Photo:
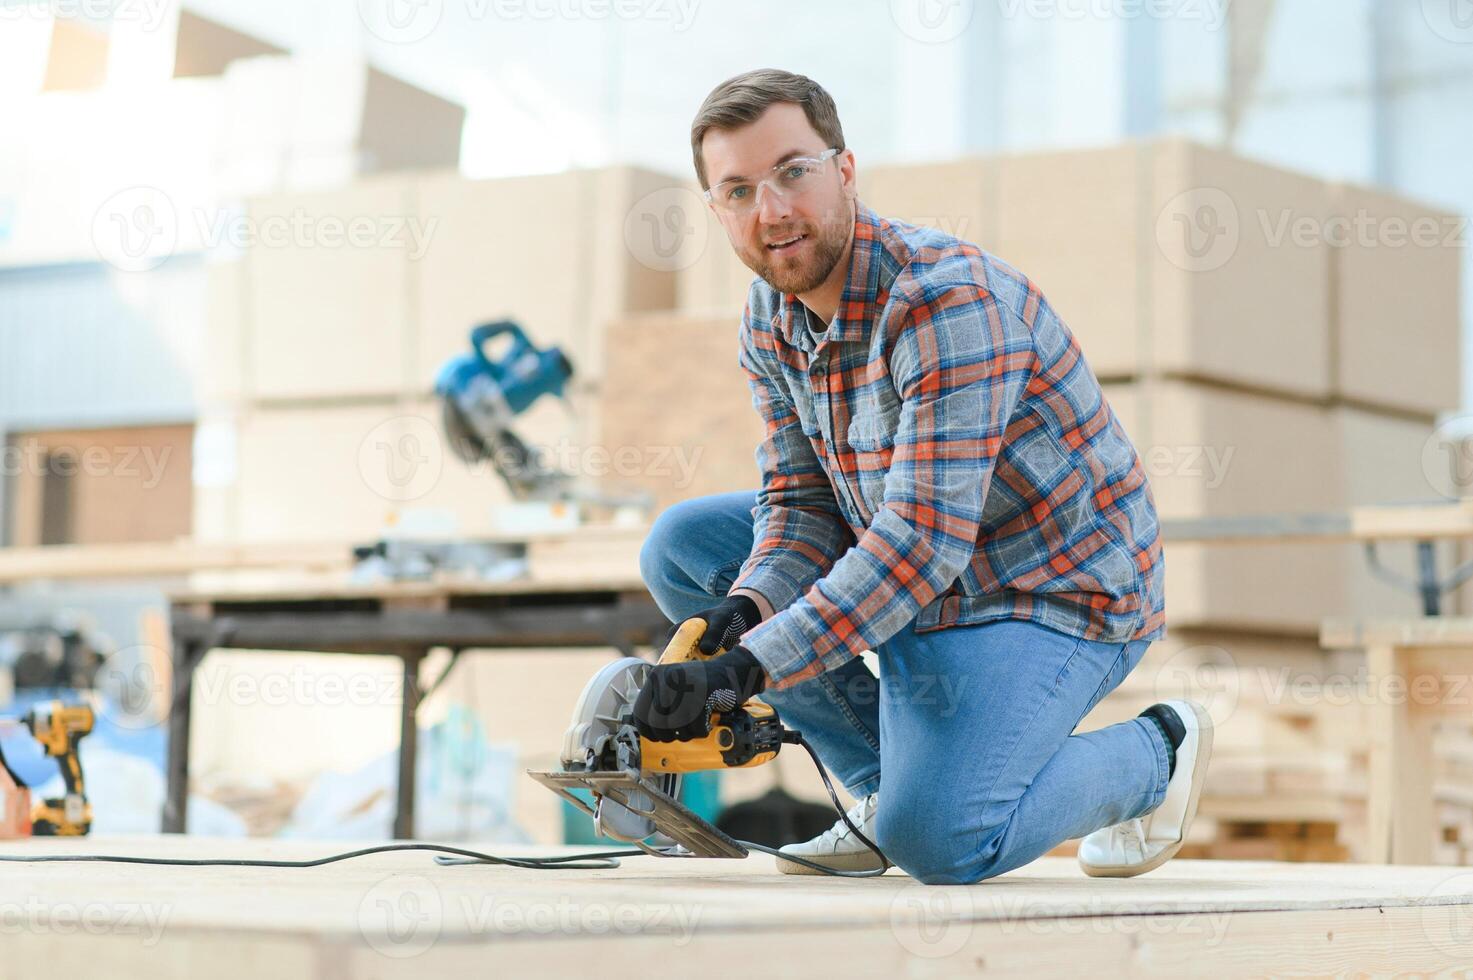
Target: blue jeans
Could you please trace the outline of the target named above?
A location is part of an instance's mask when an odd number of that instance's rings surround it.
[[[883,789],[876,815],[876,843],[893,863],[923,883],[968,884],[1023,866],[1066,840],[1151,811],[1164,799],[1168,773],[1167,749],[1156,726],[1140,718],[1084,734],[1071,734],[1085,714],[1139,662],[1150,641],[1115,643],[1087,641],[1025,621],[1002,621],[917,634],[910,626],[877,647],[878,679],[859,658],[788,689],[763,693],[787,727],[803,732],[831,773],[858,797]],[[724,597],[753,544],[753,492],[690,499],[663,512],[640,553],[642,577],[664,613],[678,623]]]

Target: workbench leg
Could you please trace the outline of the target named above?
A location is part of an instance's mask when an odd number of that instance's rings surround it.
[[[403,695],[401,705],[401,722],[396,813],[393,836],[397,839],[412,839],[415,835],[415,793],[417,765],[417,709],[420,697],[419,666],[429,650],[416,650],[403,652]]]
[[[171,662],[171,695],[168,726],[166,797],[160,830],[165,833],[186,833],[187,804],[189,785],[189,751],[193,673],[207,651],[207,645],[202,641],[175,633],[172,641]]]
[[[1425,865],[1433,861],[1434,810],[1433,712],[1417,704],[1410,692],[1413,679],[1412,650],[1391,646],[1366,649],[1368,676],[1375,689],[1371,692],[1369,713],[1370,739],[1368,802],[1369,845],[1368,862]]]

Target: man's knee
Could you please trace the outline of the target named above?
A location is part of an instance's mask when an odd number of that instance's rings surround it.
[[[957,820],[955,807],[942,800],[931,802],[916,796],[887,795],[882,787],[876,819],[876,843],[890,861],[913,878],[925,884],[948,885],[971,884],[997,873],[999,855],[1006,824],[978,829]]]
[[[747,556],[751,545],[745,541],[731,556],[715,553],[711,526],[722,526],[723,516],[729,520],[732,495],[715,495],[684,500],[668,507],[656,518],[640,549],[639,564],[642,579],[663,608],[676,594],[711,593],[711,570],[738,563]]]
[[[693,501],[681,501],[665,509],[654,521],[640,549],[639,564],[642,579],[650,589],[654,589],[668,578],[676,550],[676,543],[688,534],[692,521]]]

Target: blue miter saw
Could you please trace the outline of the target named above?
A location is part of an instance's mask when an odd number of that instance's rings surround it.
[[[443,427],[453,452],[472,466],[489,460],[506,482],[515,499],[552,500],[572,495],[571,479],[567,474],[541,467],[536,456],[514,430],[511,421],[545,394],[563,398],[574,369],[560,347],[537,348],[516,322],[503,320],[477,326],[470,334],[471,352],[456,356],[442,366],[435,381],[435,391],[442,403]],[[501,351],[493,358],[487,351],[487,345],[503,337]]]

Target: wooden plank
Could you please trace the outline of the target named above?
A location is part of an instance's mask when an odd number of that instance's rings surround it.
[[[0,583],[27,582],[40,579],[170,577],[211,570],[294,568],[341,573],[351,566],[353,545],[369,542],[340,540],[302,540],[237,543],[209,543],[180,538],[175,542],[0,548]],[[584,546],[600,554],[638,547],[648,532],[647,524],[629,525],[590,525],[568,531],[533,534],[476,534],[477,541],[533,544],[546,541],[549,552],[564,552]]]
[[[388,601],[405,601],[441,597],[475,597],[573,594],[577,593],[646,594],[645,585],[636,575],[622,580],[607,578],[571,578],[542,581],[521,578],[502,581],[487,581],[476,579],[448,579],[426,582],[388,582],[352,583],[337,577],[285,586],[260,586],[220,587],[205,589],[182,589],[169,592],[168,597],[173,604],[230,602],[237,603],[303,602],[366,599]]]
[[[1351,649],[1377,646],[1469,648],[1470,663],[1473,663],[1473,617],[1438,616],[1434,617],[1401,617],[1367,620],[1343,618],[1328,618],[1320,627],[1320,644],[1327,649]]]
[[[345,568],[351,559],[351,546],[342,542],[305,542],[246,544],[205,544],[182,539],[174,543],[139,543],[100,545],[62,545],[42,547],[0,549],[0,583],[33,581],[39,579],[165,577],[182,576],[201,569],[294,566],[325,569]]]
[[[197,977],[205,964],[215,980],[252,976],[385,976],[581,975],[595,961],[601,975],[647,977],[656,961],[661,973],[678,973],[749,955],[760,938],[765,971],[777,976],[809,976],[818,970],[848,976],[952,976],[975,973],[1077,976],[1080,962],[1113,975],[1187,976],[1442,972],[1473,958],[1473,944],[1461,926],[1473,905],[1473,880],[1445,869],[1175,860],[1149,875],[1126,882],[1085,878],[1072,858],[1046,858],[981,886],[923,887],[897,870],[870,880],[779,876],[766,854],[739,861],[631,858],[610,871],[543,871],[491,866],[440,868],[423,853],[397,853],[312,869],[122,867],[102,864],[9,865],[0,897],[35,920],[7,937],[7,967],[17,975],[106,961],[109,976]],[[228,841],[197,838],[88,839],[77,841],[31,840],[0,843],[3,853],[113,853],[188,857],[311,858],[359,844],[253,839]],[[576,849],[490,845],[498,854],[571,853]]]
[[[1367,860],[1382,863],[1404,862],[1428,864],[1432,862],[1433,763],[1430,716],[1418,710],[1415,700],[1382,692],[1370,701],[1368,715],[1370,734],[1368,812],[1369,833]],[[1367,648],[1367,666],[1371,678],[1405,677],[1407,672],[1406,653],[1393,646],[1377,646]]]
[[[1269,542],[1283,544],[1313,542],[1325,543],[1374,541],[1459,539],[1473,537],[1473,498],[1451,501],[1432,501],[1416,504],[1360,506],[1345,511],[1290,514],[1257,514],[1236,516],[1168,519],[1162,521],[1163,539],[1169,543],[1207,543],[1221,545],[1249,545]]]

